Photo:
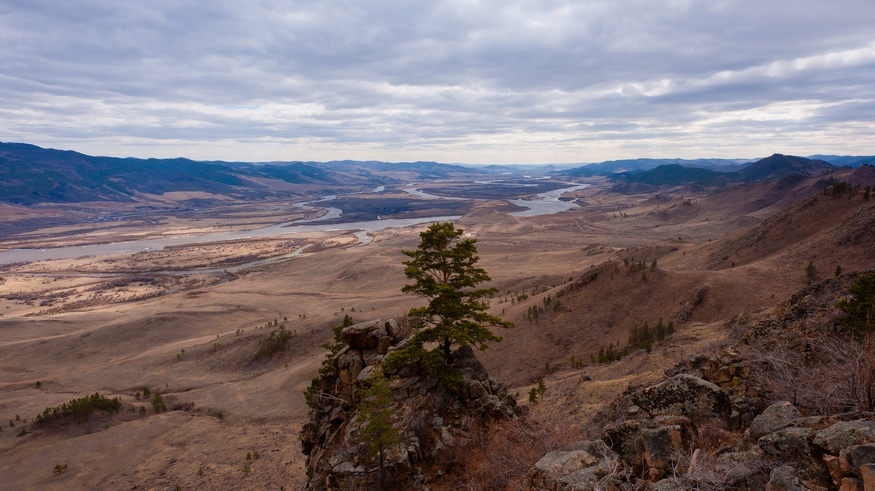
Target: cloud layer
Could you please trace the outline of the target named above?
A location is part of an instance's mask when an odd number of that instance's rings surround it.
[[[779,0],[768,2],[708,0],[635,1],[456,1],[416,2],[355,0],[346,1],[214,0],[209,1],[9,0],[0,5],[0,141],[21,141],[100,154],[252,160],[329,160],[341,158],[492,163],[581,162],[630,157],[753,157],[774,152],[875,154],[875,3],[868,1]]]

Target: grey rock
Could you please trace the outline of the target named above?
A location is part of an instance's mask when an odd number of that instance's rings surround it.
[[[564,452],[560,451],[550,452],[540,459],[529,472],[528,481],[530,489],[540,489],[550,491],[563,491],[567,489],[592,489],[579,486],[591,486],[598,480],[592,468],[598,465],[600,459],[582,450]]]
[[[868,444],[866,445],[852,445],[841,450],[839,458],[840,467],[844,474],[851,474],[859,478],[862,477],[860,469],[863,464],[875,464],[875,444]]]
[[[799,482],[796,477],[795,470],[791,465],[784,465],[775,468],[771,471],[769,480],[765,489],[767,491],[807,491]]]
[[[631,463],[640,460],[638,449],[635,444],[636,439],[640,438],[641,426],[641,421],[633,421],[624,422],[606,427],[602,432],[601,439],[608,447],[619,455],[625,461]]]
[[[651,491],[685,491],[690,489],[684,482],[676,478],[666,478],[653,483],[651,487],[650,486]]]
[[[766,408],[764,412],[754,418],[750,426],[751,436],[756,439],[781,429],[787,426],[794,420],[803,416],[797,408],[787,401],[781,401],[773,404]]]
[[[480,381],[486,381],[488,378],[488,372],[476,357],[473,350],[470,346],[463,346],[454,352],[451,362],[456,369],[468,377]]]
[[[789,427],[777,431],[764,436],[757,441],[757,446],[760,447],[765,455],[783,461],[785,461],[804,456],[810,456],[812,452],[810,441],[814,434],[815,430],[808,428],[799,428]]]
[[[679,374],[659,384],[639,390],[632,395],[632,401],[651,415],[674,414],[689,416],[717,416],[725,419],[730,416],[732,408],[728,396],[717,386],[698,377],[686,374]]]
[[[600,459],[614,459],[617,455],[601,440],[588,440],[576,443],[572,445],[571,450],[577,450],[584,451]]]
[[[391,320],[385,322],[384,327],[386,332],[393,340],[393,344],[399,342],[404,338],[404,334],[397,324],[397,322],[393,319],[389,319]]]
[[[380,337],[387,337],[388,335],[382,321],[377,320],[359,323],[345,328],[340,332],[344,342],[353,349],[373,349],[377,348]]]
[[[359,373],[357,377],[357,381],[360,383],[363,382],[369,378],[374,368],[373,364],[372,366],[368,366],[363,369]]]
[[[439,387],[436,379],[427,373],[418,361],[412,360],[396,369],[390,384],[393,400],[393,424],[401,437],[401,442],[386,452],[386,490],[424,489],[425,478],[419,465],[424,457],[432,458],[431,466],[457,456],[450,448],[467,445],[493,419],[517,417],[519,413],[515,399],[508,395],[504,385],[489,379],[486,372],[469,347],[453,354],[453,360],[462,375],[464,390],[456,393]],[[362,457],[366,444],[362,440],[362,419],[358,417],[356,393],[384,354],[400,346],[406,341],[387,347],[394,325],[375,321],[348,327],[342,333],[348,344],[332,360],[333,373],[325,374],[315,383],[324,393],[301,432],[302,451],[307,455],[308,480],[304,489],[311,491],[378,491],[379,471],[375,465]],[[600,468],[596,466],[590,475],[596,475]],[[474,426],[473,421],[484,423]]]
[[[645,461],[649,467],[661,470],[667,470],[670,466],[672,462],[672,455],[677,451],[682,450],[683,445],[682,431],[680,425],[672,425],[651,429],[643,429],[640,431],[645,451]]]
[[[854,445],[859,445],[871,443],[875,443],[875,422],[869,421],[850,421],[848,422],[839,422],[829,427],[817,432],[813,441],[814,445],[835,455],[838,455],[842,449]]]

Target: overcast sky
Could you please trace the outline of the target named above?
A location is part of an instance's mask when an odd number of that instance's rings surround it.
[[[0,141],[17,141],[102,155],[259,161],[361,159],[491,163],[588,162],[631,157],[757,157],[776,153],[875,155],[875,1],[812,0],[508,1],[416,1],[158,0],[3,0],[0,4]]]

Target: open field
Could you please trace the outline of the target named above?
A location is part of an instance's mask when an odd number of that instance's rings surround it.
[[[358,236],[342,230],[190,246],[130,254],[6,265],[0,273],[0,475],[12,489],[197,489],[293,489],[305,479],[297,433],[308,412],[301,392],[316,373],[333,326],[347,314],[358,320],[395,318],[422,301],[399,292],[405,282],[401,251],[416,248],[423,225],[368,232],[375,240],[361,247]],[[482,263],[499,292],[490,302],[493,313],[514,321],[517,327],[501,332],[505,339],[479,355],[492,374],[523,394],[540,377],[549,376],[563,407],[577,406],[583,419],[631,382],[642,382],[678,358],[724,339],[723,321],[739,313],[767,309],[785,300],[807,282],[806,264],[815,262],[820,275],[872,267],[872,239],[864,234],[875,221],[875,202],[857,196],[825,197],[812,179],[777,193],[773,183],[748,185],[708,195],[679,190],[637,195],[616,194],[598,177],[591,187],[570,194],[582,207],[558,214],[520,218],[508,214],[509,202],[497,200],[465,201],[460,226],[477,239]],[[227,205],[196,218],[154,223],[145,219],[112,232],[102,226],[68,224],[14,234],[0,245],[9,249],[23,244],[64,245],[131,237],[280,223],[315,212],[278,203],[265,207]],[[619,371],[596,365],[571,369],[571,356],[586,360],[608,343],[626,343],[629,326],[661,318],[677,322],[678,336],[649,356],[630,357]],[[45,409],[93,393],[120,398],[122,410],[114,415],[97,414],[84,423],[36,425],[32,419]],[[391,208],[393,213],[462,210],[450,200],[403,205],[411,196],[399,190],[347,202],[346,207],[366,215]],[[254,360],[260,345],[281,323],[292,335],[286,350],[266,359]],[[156,415],[143,389],[161,393],[171,411]],[[573,383],[585,374],[596,382],[584,389]],[[69,469],[55,475],[53,466],[67,464]]]

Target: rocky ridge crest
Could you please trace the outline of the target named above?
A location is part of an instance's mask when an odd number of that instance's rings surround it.
[[[463,347],[452,353],[452,366],[462,375],[463,381],[460,390],[454,391],[445,389],[417,363],[407,363],[391,375],[390,385],[393,401],[394,426],[400,437],[400,443],[388,448],[384,480],[386,489],[421,489],[431,480],[443,474],[442,469],[451,463],[454,451],[462,447],[494,420],[517,417],[519,411],[514,398],[503,384],[490,378],[470,347]],[[307,490],[378,490],[380,466],[366,455],[366,444],[360,437],[362,423],[358,417],[359,393],[373,370],[388,353],[406,346],[404,334],[395,321],[373,320],[344,328],[341,333],[345,345],[332,359],[333,370],[317,381],[322,391],[301,433],[302,450],[307,456]]]

